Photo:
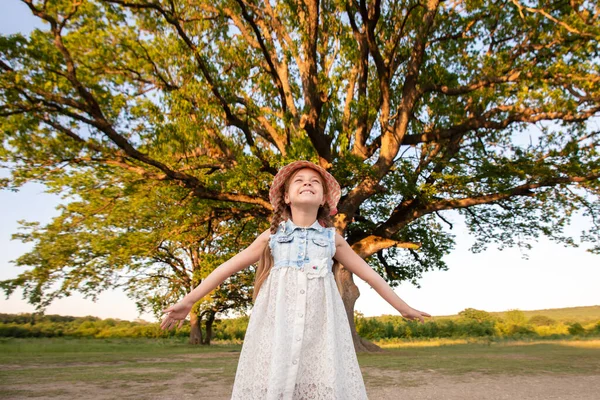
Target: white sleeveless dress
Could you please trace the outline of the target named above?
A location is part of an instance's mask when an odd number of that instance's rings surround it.
[[[281,224],[276,234],[272,235],[269,242],[274,259],[274,264],[270,274],[261,287],[251,314],[239,360],[231,400],[273,400],[277,399],[294,400],[308,399],[321,400],[360,400],[367,399],[363,378],[358,363],[344,306],[331,271],[335,249],[335,228],[323,228],[317,221],[308,228],[297,227],[290,219]]]

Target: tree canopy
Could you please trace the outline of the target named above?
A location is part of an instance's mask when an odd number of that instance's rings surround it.
[[[85,215],[98,239],[114,237],[117,228],[150,237],[166,217],[185,225],[221,210],[223,225],[234,232],[242,232],[248,220],[252,229],[268,227],[268,186],[279,167],[298,158],[312,159],[334,174],[344,189],[334,224],[356,250],[393,285],[406,279],[416,283],[424,270],[447,268],[442,258],[454,248],[448,212],[459,212],[475,239],[474,252],[489,246],[527,246],[541,234],[568,245],[589,241],[593,252],[599,253],[600,176],[597,119],[600,110],[599,15],[597,4],[587,1],[504,0],[452,1],[293,1],[271,2],[240,0],[195,1],[161,0],[22,0],[48,28],[0,37],[0,161],[13,172],[2,184],[12,190],[31,180],[43,182],[54,191],[82,197]],[[137,262],[153,262],[148,253],[136,260],[135,247],[120,253],[113,243],[83,248],[83,236],[68,242],[68,225],[62,224],[30,239],[74,253],[87,253],[76,261],[50,250],[43,262],[35,254],[21,260],[34,269],[3,285],[9,292],[18,286],[40,289],[32,301],[41,301],[44,290],[54,282],[67,282],[64,293],[91,285],[98,290],[112,285],[110,275],[98,272],[98,257],[119,257],[114,270],[133,271]],[[577,211],[590,218],[592,228],[576,240],[562,230]],[[357,290],[346,270],[342,293],[351,322]],[[125,213],[147,208],[147,220],[139,225]],[[117,194],[125,201],[111,203],[111,213],[97,210]],[[69,269],[82,272],[70,283],[62,272]],[[191,225],[190,235],[202,236],[202,224]],[[160,215],[159,197],[169,204],[167,215]],[[222,243],[233,252],[247,241]],[[190,241],[180,243],[194,253],[201,245]],[[104,223],[110,214],[121,221],[113,226]]]

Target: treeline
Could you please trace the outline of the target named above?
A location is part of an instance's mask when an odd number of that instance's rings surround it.
[[[188,338],[190,334],[190,327],[187,323],[181,329],[165,331],[160,329],[160,324],[141,320],[135,321],[129,321],[109,318],[105,319],[90,316],[82,317],[52,315],[24,314],[0,314],[0,337],[17,337],[21,338],[40,337],[82,337],[105,338],[162,338],[177,337]],[[242,342],[248,323],[249,317],[241,317],[234,319],[215,320],[213,328],[213,340],[221,341]]]
[[[373,341],[399,338],[406,339],[491,337],[520,339],[525,337],[534,338],[562,338],[570,336],[600,336],[600,319],[594,322],[581,323],[576,321],[568,320],[558,321],[543,315],[533,315],[528,319],[521,310],[512,310],[504,312],[502,316],[494,315],[485,311],[468,308],[461,312],[457,317],[449,318],[436,318],[422,323],[407,321],[398,316],[364,317],[361,313],[355,312],[355,323],[358,334],[363,338]]]
[[[571,320],[555,320],[543,315],[534,315],[528,318],[522,311],[516,310],[507,311],[500,316],[483,311],[470,308],[463,311],[456,317],[436,318],[422,323],[407,321],[398,316],[364,317],[360,312],[355,312],[356,329],[360,336],[372,341],[392,339],[466,338],[479,337],[521,338],[526,337],[563,338],[571,336],[600,336],[600,319],[594,322],[579,322]],[[189,325],[184,325],[181,329],[166,331],[160,329],[159,323],[151,323],[144,321],[127,321],[116,319],[102,319],[95,317],[77,317],[54,315],[24,314],[0,314],[0,337],[63,337],[124,338],[150,338],[189,337]],[[216,342],[242,343],[250,317],[245,316],[233,319],[216,319],[213,327],[211,341]]]

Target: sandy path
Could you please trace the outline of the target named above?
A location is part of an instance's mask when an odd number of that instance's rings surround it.
[[[390,384],[383,387],[368,388],[369,398],[375,400],[399,400],[403,399],[418,400],[430,399],[441,400],[469,400],[474,399],[498,400],[502,399],[519,400],[600,400],[600,376],[593,376],[552,374],[519,376],[497,375],[485,375],[477,373],[472,373],[455,376],[444,375],[434,372],[419,372],[417,373],[397,373],[397,380],[405,383],[397,386]]]
[[[447,400],[503,399],[520,400],[600,400],[600,376],[551,374],[520,376],[498,375],[485,375],[478,373],[472,373],[455,376],[446,375],[433,371],[405,372],[364,368],[364,372],[371,376],[378,376],[379,383],[367,384],[368,397],[373,400],[420,400],[424,399]],[[4,383],[0,398],[5,399],[70,399],[75,398],[84,400],[133,399],[193,399],[228,400],[231,392],[231,383],[218,379],[201,377],[203,369],[190,369],[175,379],[156,383],[151,382],[113,385],[105,385],[69,383],[39,384],[33,383],[24,387]]]

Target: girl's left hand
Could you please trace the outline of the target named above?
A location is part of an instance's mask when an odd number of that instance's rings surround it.
[[[429,314],[412,308],[410,308],[406,311],[401,313],[402,316],[410,320],[414,320],[418,319],[422,322],[424,323],[424,317],[432,317]]]

